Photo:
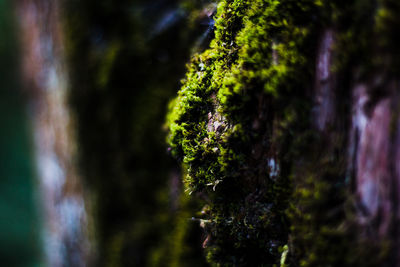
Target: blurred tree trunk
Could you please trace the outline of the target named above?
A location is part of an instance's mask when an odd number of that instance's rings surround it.
[[[21,49],[20,57],[23,88],[29,97],[30,117],[33,130],[34,153],[36,162],[38,199],[43,210],[43,242],[46,264],[53,267],[66,266],[85,266],[90,260],[88,233],[88,217],[86,213],[88,207],[85,202],[81,178],[78,174],[76,157],[77,153],[74,127],[70,110],[68,106],[67,89],[68,82],[67,71],[65,64],[64,37],[61,26],[60,7],[61,1],[35,0],[20,0],[15,2],[18,18]]]

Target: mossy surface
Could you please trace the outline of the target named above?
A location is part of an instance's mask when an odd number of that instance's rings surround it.
[[[306,59],[307,53],[312,53],[314,47],[310,48],[307,38],[313,34],[312,22],[302,18],[307,14],[314,14],[316,7],[311,0],[310,3],[297,2],[281,4],[277,1],[257,1],[250,4],[245,1],[222,1],[219,6],[216,21],[215,37],[210,49],[193,58],[179,95],[171,104],[171,111],[168,117],[170,129],[169,141],[174,155],[182,160],[190,168],[188,182],[190,190],[199,191],[216,187],[224,178],[234,176],[238,169],[226,167],[244,164],[244,157],[251,152],[251,144],[263,135],[265,131],[269,131],[268,139],[272,137],[274,105],[290,93],[294,97],[304,95],[304,80],[311,82],[313,61],[311,65]],[[297,77],[301,69],[304,77]],[[278,111],[283,117],[284,109]],[[305,14],[298,14],[300,9]]]
[[[351,118],[351,89],[354,82],[376,83],[375,74],[392,75],[397,72],[397,41],[393,36],[397,23],[392,10],[397,4],[392,1],[291,1],[257,0],[253,1],[221,0],[215,18],[215,37],[208,50],[193,56],[178,96],[171,102],[167,122],[170,131],[168,139],[173,155],[182,162],[187,175],[184,179],[186,190],[190,195],[200,197],[208,203],[201,221],[208,236],[204,244],[207,248],[209,262],[221,266],[341,266],[377,266],[387,263],[389,244],[384,240],[370,244],[358,222],[354,206],[356,202],[349,180],[354,179],[348,172],[348,130]],[[326,29],[334,31],[334,59],[330,71],[336,82],[333,89],[335,98],[335,117],[322,133],[313,126],[314,89],[318,46]],[[371,86],[372,99],[377,99],[385,93],[381,85]]]
[[[209,236],[207,242],[209,261],[222,265],[239,266],[270,266],[279,264],[283,247],[288,241],[289,222],[285,212],[291,192],[290,173],[286,161],[288,140],[293,137],[289,132],[308,124],[301,119],[308,118],[310,103],[305,100],[308,87],[312,80],[314,62],[306,59],[312,58],[316,46],[315,39],[318,29],[313,22],[313,16],[318,16],[318,6],[312,1],[220,1],[215,19],[215,38],[207,51],[193,57],[178,97],[171,104],[167,121],[171,132],[168,139],[174,155],[182,160],[189,173],[184,181],[190,193],[203,195],[210,203],[204,226]]]

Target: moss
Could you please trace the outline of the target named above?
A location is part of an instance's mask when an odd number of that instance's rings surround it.
[[[207,244],[208,261],[222,265],[255,266],[278,264],[281,258],[280,248],[288,242],[288,221],[285,213],[291,188],[287,171],[279,171],[281,165],[284,161],[280,154],[280,145],[276,146],[274,141],[279,130],[276,123],[286,121],[288,125],[293,118],[284,118],[293,107],[303,103],[306,87],[312,79],[313,63],[307,60],[315,45],[310,48],[311,40],[317,30],[312,23],[311,14],[317,14],[317,6],[311,1],[220,1],[215,19],[215,37],[208,50],[193,57],[178,97],[170,105],[170,112],[167,119],[170,131],[168,139],[173,155],[184,162],[188,172],[186,183],[189,192],[203,194],[209,199],[210,209],[205,227],[209,237]],[[300,99],[289,100],[289,95]],[[281,111],[275,108],[283,103]]]
[[[185,179],[187,190],[193,194],[200,194],[208,203],[210,210],[206,217],[205,230],[207,234],[208,259],[211,263],[222,266],[277,266],[282,259],[290,266],[376,266],[386,262],[390,245],[384,240],[370,245],[361,232],[354,209],[354,197],[346,180],[347,130],[350,118],[351,84],[356,80],[375,84],[375,73],[384,74],[383,80],[397,72],[398,44],[392,37],[399,28],[392,9],[397,10],[397,4],[392,1],[279,1],[267,0],[245,1],[226,0],[219,3],[215,20],[215,37],[208,50],[193,57],[177,98],[171,102],[167,122],[170,131],[168,139],[173,155],[183,162],[188,175]],[[335,94],[342,102],[336,104],[337,116],[326,134],[313,129],[311,110],[314,104],[311,90],[315,77],[317,45],[324,29],[332,29],[335,33],[335,62],[331,71],[337,81]],[[375,100],[385,92],[381,84],[372,88],[370,93]],[[368,256],[371,251],[376,252],[374,257]],[[282,250],[287,243],[289,250]],[[378,41],[371,41],[371,35]]]
[[[196,182],[190,183],[192,191],[201,190],[210,183],[229,177],[229,170],[223,166],[243,164],[243,156],[250,151],[244,151],[246,144],[258,134],[252,129],[252,124],[259,123],[254,121],[260,110],[254,108],[258,98],[277,99],[280,91],[282,96],[295,88],[297,80],[295,71],[307,64],[304,54],[299,52],[304,43],[303,39],[310,35],[305,22],[292,21],[296,9],[312,12],[313,3],[308,3],[280,5],[278,1],[256,1],[250,5],[245,1],[221,1],[216,18],[216,33],[210,49],[193,58],[182,88],[177,99],[172,102],[167,122],[170,128],[169,142],[174,155],[187,163],[192,170],[202,173],[196,176]],[[210,166],[203,161],[218,161],[218,167],[203,169],[195,163],[202,158],[202,166]],[[237,143],[233,149],[227,145]],[[311,74],[311,69],[309,69],[308,78]],[[274,61],[273,56],[280,60]]]

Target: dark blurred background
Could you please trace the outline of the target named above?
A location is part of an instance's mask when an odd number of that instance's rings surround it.
[[[188,199],[182,192],[180,166],[170,157],[165,141],[164,121],[169,102],[178,90],[191,54],[206,49],[213,33],[213,16],[216,6],[213,1],[177,0],[142,1],[126,0],[71,0],[67,1],[37,0],[0,0],[0,26],[2,34],[0,42],[1,111],[0,224],[3,230],[0,236],[0,260],[4,266],[206,266],[201,244],[204,239],[197,223],[190,217],[202,208],[201,203]]]

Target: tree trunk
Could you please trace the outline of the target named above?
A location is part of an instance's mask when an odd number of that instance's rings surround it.
[[[223,0],[219,4],[216,16],[215,33],[210,49],[194,57],[189,67],[183,86],[170,111],[168,118],[170,133],[168,138],[174,156],[183,162],[188,175],[184,182],[188,191],[203,198],[208,203],[202,223],[208,235],[205,244],[210,262],[235,266],[271,266],[275,264],[294,266],[399,266],[399,178],[400,133],[398,80],[400,47],[397,38],[400,21],[395,14],[400,10],[400,4],[391,0],[369,1],[245,1]]]

